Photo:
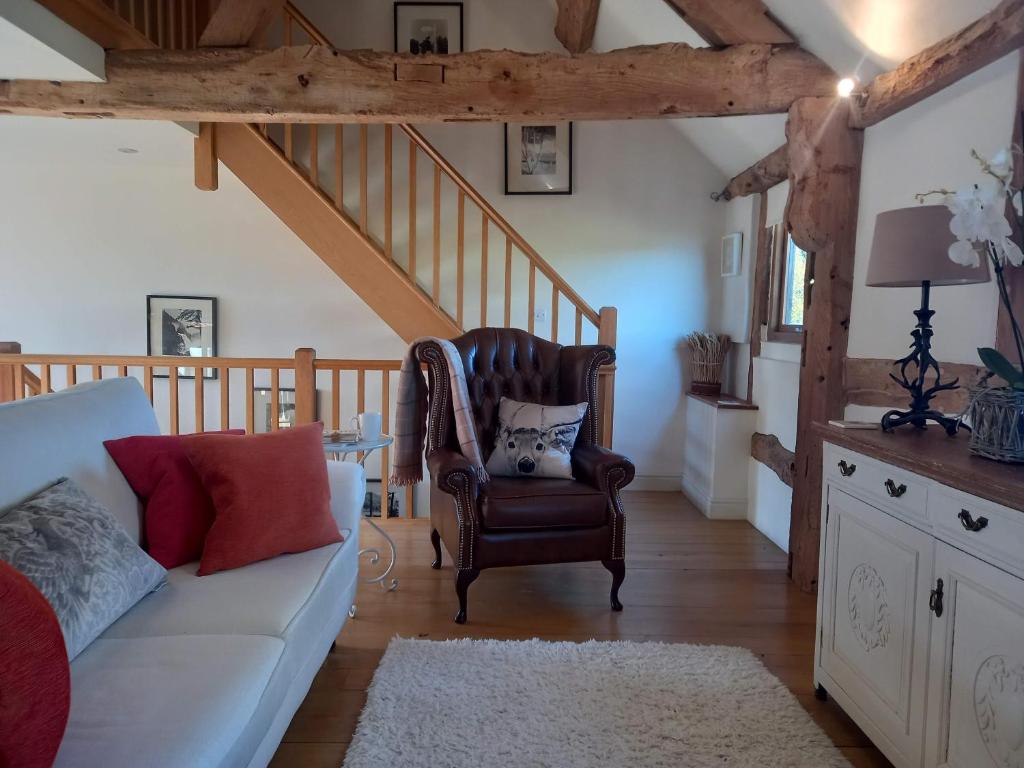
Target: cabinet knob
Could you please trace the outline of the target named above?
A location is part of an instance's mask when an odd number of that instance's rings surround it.
[[[978,532],[984,529],[988,524],[988,517],[980,516],[975,520],[967,509],[961,509],[958,517],[964,529],[973,532]]]
[[[901,483],[897,486],[895,482],[891,479],[886,479],[884,486],[889,496],[893,498],[900,498],[907,492],[907,486]]]
[[[941,617],[943,612],[943,579],[937,579],[936,588],[931,590],[929,601],[929,609],[933,612],[936,617]]]
[[[840,460],[838,463],[838,467],[842,476],[845,477],[849,477],[853,475],[857,468],[856,464],[849,464],[844,460]]]

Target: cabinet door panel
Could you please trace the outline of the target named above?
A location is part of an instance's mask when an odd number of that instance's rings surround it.
[[[874,730],[883,734],[901,764],[920,765],[923,743],[929,613],[927,605],[932,571],[933,539],[915,528],[834,488],[830,488],[826,532],[826,572],[823,579],[822,626],[820,657],[822,669],[860,709],[860,717],[869,719]]]
[[[944,543],[937,544],[936,575],[943,579],[946,598],[945,614],[933,624],[932,654],[933,658],[928,731],[928,764],[956,768],[1024,768],[1024,581]]]

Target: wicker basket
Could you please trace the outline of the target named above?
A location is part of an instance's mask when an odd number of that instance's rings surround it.
[[[691,391],[695,394],[717,396],[721,391],[721,374],[723,365],[723,361],[713,362],[697,362],[691,359],[690,363]]]
[[[1008,388],[992,388],[984,386],[969,387],[970,401],[967,416],[972,428],[969,449],[971,453],[1004,462],[1015,463],[1024,463],[1024,392]]]

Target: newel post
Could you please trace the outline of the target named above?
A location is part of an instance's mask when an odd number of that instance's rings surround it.
[[[616,365],[602,367],[599,377],[599,402],[601,410],[599,443],[604,447],[611,448],[613,432],[614,398],[615,375]],[[599,312],[598,342],[615,348],[617,339],[617,309],[613,307],[602,307]]]
[[[21,364],[16,364],[4,363],[0,360],[0,403],[11,401],[15,399],[16,389],[16,369],[21,369]],[[0,354],[20,354],[22,350],[20,343],[16,342],[0,342]]]
[[[316,420],[316,401],[315,350],[311,348],[299,348],[295,350],[294,361],[294,374],[296,421],[296,425],[312,423]]]

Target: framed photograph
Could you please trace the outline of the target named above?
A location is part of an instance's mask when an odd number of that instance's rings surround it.
[[[419,2],[394,2],[394,50],[398,53],[410,53],[416,55],[463,53],[463,2],[443,2],[439,3]]]
[[[212,297],[147,295],[147,355],[160,355],[184,357],[213,357],[217,355],[217,299]],[[177,375],[181,378],[195,378],[195,366],[188,367],[182,366],[177,368]],[[202,374],[203,378],[212,379],[217,378],[217,369],[204,367]],[[167,378],[168,372],[166,368],[154,370],[154,376]]]
[[[721,277],[740,276],[742,268],[742,241],[743,236],[742,232],[736,232],[723,237],[721,243]]]
[[[505,194],[572,194],[572,140],[573,124],[569,122],[549,123],[506,123],[505,128]]]

